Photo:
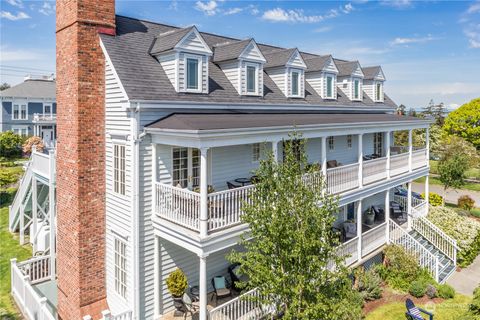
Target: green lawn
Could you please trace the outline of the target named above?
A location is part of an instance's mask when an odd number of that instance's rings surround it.
[[[466,313],[468,309],[468,305],[472,298],[458,294],[457,294],[455,298],[450,300],[446,300],[438,304],[428,303],[428,305],[418,305],[428,310],[433,310],[435,320],[461,320],[465,317],[461,316]],[[383,305],[366,315],[365,320],[392,320],[405,319],[405,303],[403,302],[394,302]]]
[[[476,191],[480,191],[480,183],[466,183],[461,189]],[[442,185],[442,184],[439,179],[434,177],[430,177],[429,182],[431,184]],[[416,182],[422,183],[425,181],[425,177],[422,177],[416,180],[414,181]]]
[[[480,168],[471,168],[466,171],[466,176],[467,178],[476,179],[480,179]],[[430,172],[433,174],[438,174],[438,161],[434,160],[430,160]]]
[[[10,295],[10,259],[16,258],[20,261],[28,259],[31,255],[31,248],[27,245],[23,247],[19,245],[18,238],[13,236],[8,229],[8,206],[0,207],[0,319],[19,319],[19,317],[13,301]]]

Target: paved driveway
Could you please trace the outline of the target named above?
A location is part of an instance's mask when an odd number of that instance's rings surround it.
[[[448,284],[455,288],[457,292],[467,295],[473,295],[474,289],[480,285],[480,256],[478,256],[471,265],[465,268],[460,271],[456,271],[447,281]]]
[[[476,191],[466,190],[454,190],[448,189],[446,196],[446,202],[456,204],[459,197],[463,195],[469,195],[475,202],[475,206],[480,208],[480,192]],[[424,193],[425,184],[423,183],[412,183],[412,190],[419,193]],[[430,192],[434,192],[442,196],[443,196],[443,185],[434,185],[430,184]]]

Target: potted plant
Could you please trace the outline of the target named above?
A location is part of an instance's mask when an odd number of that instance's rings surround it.
[[[369,225],[373,225],[374,223],[375,216],[375,212],[373,211],[371,207],[368,209],[367,210],[365,216],[365,224]]]
[[[176,270],[171,273],[166,280],[167,287],[169,291],[173,298],[175,308],[179,311],[183,312],[183,308],[182,297],[184,293],[188,286],[187,278],[181,269],[177,268]]]

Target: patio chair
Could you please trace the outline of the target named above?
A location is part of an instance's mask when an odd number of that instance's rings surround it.
[[[228,189],[233,189],[238,188],[238,186],[229,181],[226,182]]]
[[[332,168],[334,168],[340,166],[340,163],[337,162],[337,160],[330,160],[328,161],[327,162],[327,169]]]
[[[217,276],[213,278],[212,278],[211,282],[214,289],[214,290],[213,294],[211,298],[212,301],[214,296],[217,305],[218,299],[219,299],[231,296],[231,291],[229,288],[230,286],[227,280],[224,276]]]
[[[373,204],[372,209],[375,214],[375,221],[380,222],[386,221],[385,220],[385,213],[384,209],[383,209],[378,206],[374,205]]]
[[[248,277],[246,275],[242,274],[241,275],[239,271],[240,265],[239,263],[234,263],[236,264],[233,264],[228,267],[228,271],[232,282],[232,288],[238,292],[239,292],[243,289],[239,288],[238,283],[248,281]]]
[[[431,313],[421,308],[415,306],[415,305],[412,300],[407,298],[406,303],[406,307],[407,311],[405,314],[407,319],[410,320],[433,320],[434,315]],[[423,317],[421,313],[427,314],[428,318]]]
[[[195,305],[193,302],[192,298],[186,293],[184,293],[182,297],[182,302],[184,306],[185,311],[184,314],[184,318],[185,320],[189,312],[192,317],[193,319],[193,315],[198,312],[199,308],[199,306]]]
[[[396,219],[400,221],[406,221],[407,219],[406,215],[403,210],[402,206],[397,202],[393,201],[391,201],[390,204],[390,212],[391,218]]]
[[[347,241],[356,237],[357,235],[357,226],[355,222],[344,222],[343,225],[343,238]]]

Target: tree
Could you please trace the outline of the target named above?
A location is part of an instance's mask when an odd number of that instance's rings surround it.
[[[455,154],[447,158],[443,157],[439,162],[438,166],[439,178],[442,183],[444,187],[443,201],[445,202],[446,190],[450,188],[459,188],[465,184],[465,172],[468,168],[468,161],[465,157],[460,154]]]
[[[8,83],[4,82],[4,83],[0,85],[0,91],[2,91],[11,87]]]
[[[411,108],[410,108],[408,112],[408,116],[415,117],[417,117],[417,113],[415,109]]]
[[[444,129],[446,133],[459,136],[470,142],[475,146],[477,150],[480,150],[480,98],[477,98],[463,105],[449,114],[445,120]]]
[[[423,113],[425,116],[429,116],[435,119],[437,125],[442,126],[443,126],[445,116],[446,108],[443,102],[437,104],[436,105],[432,98],[428,105],[423,109]]]
[[[0,157],[13,157],[21,155],[21,147],[23,140],[21,136],[16,134],[12,131],[7,131],[0,133]]]
[[[443,135],[439,143],[438,152],[442,159],[449,159],[455,155],[459,155],[466,160],[469,167],[477,167],[480,163],[480,157],[479,153],[473,145],[469,142],[462,138],[457,136],[453,136]]]
[[[398,106],[396,112],[398,113],[396,114],[402,115],[406,115],[406,106],[402,104]]]
[[[248,276],[248,287],[256,287],[260,294],[260,302],[269,305],[273,305],[284,312],[284,319],[357,319],[361,317],[361,298],[352,288],[347,269],[342,264],[344,258],[337,255],[338,238],[332,229],[338,207],[337,198],[322,192],[325,185],[319,171],[313,171],[315,166],[307,166],[303,140],[299,140],[297,135],[292,135],[284,145],[284,163],[276,163],[271,153],[266,161],[262,161],[256,173],[258,181],[251,197],[251,202],[243,206],[242,221],[250,225],[250,233],[239,242],[244,246],[245,251],[231,253],[227,258],[234,263],[240,263],[240,272]],[[317,178],[310,180],[304,178],[306,173]],[[305,181],[316,181],[311,184]]]

